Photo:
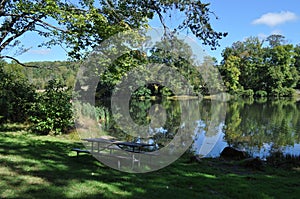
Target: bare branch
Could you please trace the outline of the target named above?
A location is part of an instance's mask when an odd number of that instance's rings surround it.
[[[167,35],[169,28],[165,23],[164,18],[159,9],[159,7],[158,9],[156,5],[155,7],[155,5],[152,1],[152,5],[151,7],[157,14],[161,23],[163,26],[164,31],[164,35],[167,36]]]
[[[9,59],[14,61],[18,64],[24,67],[31,68],[46,69],[52,69],[54,68],[50,66],[46,67],[42,67],[37,65],[27,64],[23,63],[17,59],[13,57],[5,55],[6,56],[0,56],[0,59]]]
[[[155,8],[155,10],[159,17],[160,21],[163,26],[165,33],[165,35],[168,29],[169,29],[167,25],[166,25],[163,17],[161,13]]]
[[[35,68],[41,68],[39,66],[33,65],[28,65],[21,62],[17,59],[13,57],[9,56],[0,56],[0,59],[6,59],[4,58],[9,59],[10,59],[14,61],[18,64],[24,67]]]

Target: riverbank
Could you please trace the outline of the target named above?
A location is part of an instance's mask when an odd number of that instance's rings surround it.
[[[82,144],[74,141],[68,136],[36,136],[17,128],[13,129],[6,128],[5,131],[0,132],[0,198],[297,198],[300,194],[300,167],[272,167],[267,165],[261,170],[245,167],[237,161],[227,161],[219,159],[202,159],[196,162],[188,153],[169,166],[158,171],[144,174],[132,174],[120,172],[112,169],[100,163],[89,154],[82,154],[77,158],[75,152],[71,152],[72,147],[82,147]]]

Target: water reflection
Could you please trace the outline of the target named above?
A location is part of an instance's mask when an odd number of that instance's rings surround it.
[[[224,140],[230,145],[242,149],[244,149],[254,156],[266,157],[271,152],[281,151],[285,153],[289,153],[300,154],[296,144],[300,142],[299,131],[299,105],[297,102],[288,100],[271,100],[263,103],[242,101],[229,102],[226,119],[224,127]]]
[[[246,151],[255,157],[265,158],[273,152],[282,152],[285,154],[300,155],[300,137],[299,133],[300,125],[300,116],[299,112],[300,106],[298,102],[287,100],[262,100],[258,101],[250,100],[231,101],[225,103],[212,100],[203,100],[197,103],[197,107],[192,107],[193,111],[199,114],[190,114],[188,119],[194,129],[189,129],[193,134],[194,143],[191,148],[195,153],[202,156],[217,157],[225,146],[231,146]],[[175,100],[139,100],[135,99],[130,101],[130,115],[132,119],[137,125],[149,125],[148,140],[143,136],[143,141],[155,143],[157,150],[167,145],[174,137],[182,125],[182,120],[181,115],[183,111],[179,101]],[[121,132],[120,129],[114,122],[109,113],[105,113],[106,121],[110,121],[105,130],[112,135],[121,139],[132,140],[138,140],[138,137],[131,137]],[[188,108],[188,103],[194,100],[184,100]],[[225,111],[226,118],[222,116]],[[161,119],[155,121],[156,117]],[[162,107],[165,111],[161,111]]]

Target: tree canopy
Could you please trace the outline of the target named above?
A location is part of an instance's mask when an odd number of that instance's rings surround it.
[[[257,37],[252,37],[248,38],[244,41],[238,41],[233,43],[231,47],[227,47],[223,52],[223,60],[221,64],[220,69],[229,92],[236,94],[239,93],[249,95],[257,94],[255,95],[284,96],[291,96],[296,86],[299,79],[299,48],[285,42],[283,35],[271,35],[265,41],[269,42],[266,44]]]
[[[16,47],[16,53],[21,53],[29,49],[23,49],[20,40],[21,36],[29,32],[35,32],[45,40],[39,45],[50,47],[54,45],[59,45],[65,47],[68,53],[71,58],[80,59],[85,53],[90,51],[103,41],[116,33],[135,28],[143,27],[147,27],[147,22],[157,16],[165,30],[172,33],[187,29],[205,44],[210,46],[214,49],[219,45],[218,41],[228,33],[217,32],[213,29],[210,23],[211,16],[215,16],[211,11],[208,4],[198,0],[165,0],[161,1],[149,0],[144,1],[134,0],[125,0],[121,1],[115,0],[79,0],[75,1],[49,0],[1,0],[0,9],[0,58],[7,58],[12,59],[21,64],[15,57],[8,54],[6,50]],[[174,13],[181,13],[183,16],[182,21],[178,23],[176,27],[171,27],[166,23],[166,19],[174,16]]]

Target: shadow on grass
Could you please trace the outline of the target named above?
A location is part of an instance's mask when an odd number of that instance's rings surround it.
[[[72,147],[83,147],[80,143],[76,143],[47,136],[43,137],[6,133],[0,134],[0,197],[21,198],[129,198],[243,198],[280,198],[287,197],[291,198],[299,196],[300,176],[298,171],[286,170],[274,171],[272,170],[263,172],[259,171],[249,171],[234,167],[215,160],[204,160],[200,163],[196,162],[189,162],[188,157],[183,157],[171,165],[158,171],[144,174],[132,174],[120,172],[112,169],[98,162],[91,155],[81,155],[76,158],[76,153],[70,152]]]
[[[0,133],[3,132],[14,132],[21,131],[26,129],[26,125],[22,124],[14,123],[10,124],[12,123],[0,123]]]

